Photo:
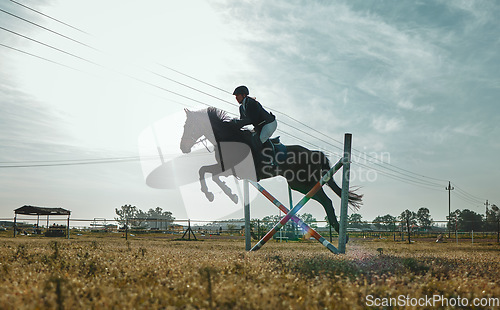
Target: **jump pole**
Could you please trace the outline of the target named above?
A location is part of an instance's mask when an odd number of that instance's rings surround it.
[[[244,193],[244,206],[245,228],[245,250],[250,252],[251,248],[251,241],[250,216],[250,212],[249,191],[249,183],[248,179],[244,179],[243,181]]]
[[[291,217],[295,215],[316,193],[322,186],[330,180],[334,173],[335,173],[343,166],[344,158],[340,159],[322,178],[299,202],[289,213],[268,232],[254,247],[252,247],[251,251],[256,251],[260,249],[266,242],[270,240],[275,233],[291,219]]]
[[[339,250],[333,245],[329,242],[317,232],[306,224],[301,219],[296,216],[292,216],[291,219],[304,231],[312,236],[334,254],[339,254]],[[264,188],[258,183],[253,181],[248,181],[258,190],[269,200],[275,205],[283,212],[288,215],[290,209],[287,208],[271,194]]]

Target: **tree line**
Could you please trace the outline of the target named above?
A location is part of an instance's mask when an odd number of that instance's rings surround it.
[[[449,230],[468,231],[497,231],[500,219],[500,214],[497,210],[487,209],[486,216],[467,209],[463,210],[456,210],[446,217],[447,222],[445,227]],[[402,227],[407,228],[408,225],[413,228],[417,228],[426,231],[431,230],[435,223],[428,208],[422,207],[416,212],[407,209],[398,216],[393,216],[389,214],[378,216],[372,222],[375,227],[379,230],[395,230]],[[361,214],[350,214],[348,221],[351,228],[366,228],[370,225],[363,221]]]
[[[115,219],[120,225],[124,227],[126,226],[137,229],[152,228],[164,229],[168,228],[175,219],[171,211],[163,211],[162,207],[151,208],[146,212],[143,211],[135,206],[129,205],[124,205],[119,208],[115,208],[115,212],[117,216]]]
[[[376,217],[372,222],[364,221],[361,214],[355,213],[349,215],[348,220],[348,228],[370,229],[373,225],[377,230],[388,230],[405,229],[409,226],[414,229],[418,229],[426,231],[431,230],[435,223],[428,208],[422,207],[415,212],[407,209],[402,212],[399,216],[395,216],[388,214]],[[115,219],[119,224],[123,226],[127,225],[131,228],[153,228],[166,229],[175,219],[171,211],[165,211],[160,207],[152,208],[145,212],[135,206],[129,205],[124,205],[114,210],[117,216]],[[467,231],[497,231],[500,219],[500,210],[488,209],[485,216],[470,210],[466,209],[463,210],[455,210],[447,218],[446,228],[450,230]],[[269,215],[262,219],[262,228],[272,228],[273,224],[279,221],[281,217],[277,215]],[[317,220],[309,213],[298,215],[305,223],[315,229],[317,228]],[[293,231],[296,228],[293,222],[289,221],[286,225],[285,230]],[[324,218],[328,227],[330,226],[326,217]],[[257,223],[257,218],[252,221]]]

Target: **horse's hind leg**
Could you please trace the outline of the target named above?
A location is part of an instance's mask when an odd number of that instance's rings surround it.
[[[312,198],[322,204],[328,217],[328,220],[331,226],[333,226],[336,232],[340,234],[339,228],[339,224],[336,217],[332,202],[330,199],[323,190],[324,189],[320,189]],[[346,234],[346,244],[349,240],[349,235]]]
[[[331,226],[334,227],[335,231],[339,232],[339,224],[336,217],[332,201],[331,200],[321,188],[312,198],[313,199],[319,202],[323,207],[327,215],[328,220]]]
[[[233,194],[231,188],[227,186],[225,182],[221,180],[220,179],[220,175],[218,174],[213,174],[212,179],[223,191],[235,204],[238,203],[238,196],[235,194]],[[227,172],[223,175],[227,176],[231,175],[231,172],[228,170],[225,171]]]
[[[333,228],[338,232],[339,230],[339,224],[336,217],[332,202],[321,187],[316,194],[312,198],[320,203],[323,207],[327,215],[328,221]],[[298,191],[306,195],[309,191],[316,183],[308,182],[303,183],[297,182],[293,179],[288,181],[289,186],[294,190]]]

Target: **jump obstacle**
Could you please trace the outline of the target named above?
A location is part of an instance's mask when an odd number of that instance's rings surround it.
[[[322,178],[291,210],[289,210],[260,185],[256,182],[247,180],[244,181],[245,242],[247,251],[257,251],[268,241],[273,237],[273,235],[291,219],[302,229],[316,239],[334,254],[345,253],[346,241],[347,215],[349,192],[349,182],[350,170],[351,150],[352,134],[346,133],[344,137],[344,151],[343,156]],[[341,205],[339,228],[339,234],[338,249],[334,246],[318,233],[297,217],[295,215],[316,193],[325,183],[327,183],[340,168],[343,168],[342,180]],[[248,184],[250,183],[282,211],[286,214],[255,246],[251,247],[250,230],[250,214],[249,193]]]

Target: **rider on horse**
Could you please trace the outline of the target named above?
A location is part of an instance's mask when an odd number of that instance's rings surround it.
[[[256,152],[259,155],[262,148],[262,144],[268,140],[277,128],[277,122],[275,116],[271,113],[266,111],[259,102],[254,99],[256,98],[249,97],[249,89],[245,86],[239,86],[234,90],[233,94],[240,105],[239,108],[240,118],[231,120],[238,126],[241,127],[251,124],[254,126],[255,134],[252,140],[252,146]]]

